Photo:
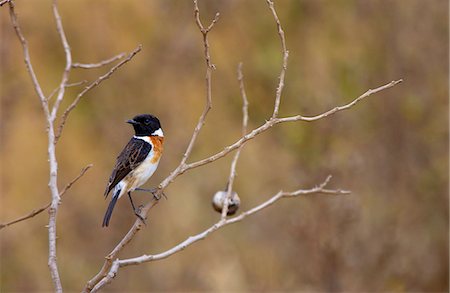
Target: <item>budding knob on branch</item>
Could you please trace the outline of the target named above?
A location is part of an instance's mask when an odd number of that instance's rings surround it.
[[[225,200],[227,196],[227,191],[217,191],[213,197],[212,202],[213,207],[217,212],[221,213],[224,205]],[[228,200],[228,208],[227,215],[234,215],[237,211],[239,209],[240,203],[240,199],[237,193],[233,191],[232,191]]]

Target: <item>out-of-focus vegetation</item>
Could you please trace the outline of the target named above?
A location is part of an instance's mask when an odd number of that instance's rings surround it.
[[[365,91],[395,79],[404,78],[402,84],[372,97],[350,110],[314,123],[295,123],[278,126],[247,145],[241,154],[235,186],[242,200],[242,209],[248,209],[281,189],[309,188],[333,173],[332,187],[351,189],[351,196],[316,196],[286,200],[239,224],[228,227],[169,259],[123,270],[107,290],[130,291],[306,290],[311,291],[448,291],[448,0],[356,0],[336,1],[277,1],[276,6],[285,31],[290,55],[285,89],[280,112],[282,116],[296,114],[313,115],[348,102]],[[128,229],[135,218],[126,199],[119,202],[108,229],[101,229],[101,222],[107,203],[103,198],[103,191],[117,154],[132,134],[132,128],[123,121],[139,113],[152,113],[160,117],[166,137],[166,148],[159,169],[146,186],[156,185],[178,164],[204,103],[204,79],[205,69],[201,36],[193,20],[193,7],[190,1],[81,1],[60,1],[60,10],[75,62],[96,62],[143,44],[143,51],[107,81],[87,95],[70,117],[58,149],[60,188],[90,162],[95,166],[64,197],[58,216],[58,260],[63,286],[67,291],[78,291],[99,269],[105,256]],[[246,86],[250,103],[250,127],[260,126],[271,113],[281,62],[279,40],[273,19],[264,1],[200,1],[202,17],[207,23],[218,10],[222,17],[210,35],[211,56],[217,68],[213,76],[213,107],[193,153],[193,159],[203,158],[237,139],[240,135],[241,103],[236,76],[237,64],[243,60]],[[1,222],[16,218],[49,201],[45,127],[40,105],[24,66],[21,48],[9,21],[8,7],[0,8],[1,38]],[[168,198],[151,211],[147,226],[124,251],[123,257],[163,251],[212,224],[219,216],[211,207],[211,196],[226,184],[231,157],[186,173],[166,190]],[[47,264],[47,213],[1,231],[1,292],[52,290]],[[58,85],[64,64],[64,57],[51,12],[51,1],[17,1],[17,13],[30,46],[31,57],[40,81],[48,94]],[[72,70],[70,81],[92,80],[108,69]],[[64,105],[68,105],[79,91],[81,87],[69,89]],[[146,195],[136,193],[136,199],[144,203]]]

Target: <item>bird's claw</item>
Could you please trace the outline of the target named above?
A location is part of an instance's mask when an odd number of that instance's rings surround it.
[[[145,189],[141,188],[137,188],[134,190],[139,191],[149,192],[152,193],[155,200],[160,200],[161,198],[161,196],[157,194],[158,188]],[[162,190],[161,194],[167,201],[167,197],[163,191]]]

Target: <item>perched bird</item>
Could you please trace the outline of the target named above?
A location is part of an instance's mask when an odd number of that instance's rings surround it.
[[[133,210],[137,217],[144,221],[135,207],[131,195],[134,190],[152,191],[138,188],[145,183],[153,174],[157,168],[163,149],[164,135],[158,118],[149,114],[141,114],[125,122],[132,124],[135,134],[128,143],[117,158],[116,163],[111,175],[104,194],[106,198],[112,189],[112,197],[104,217],[102,227],[108,226],[115,205],[118,199],[123,195],[127,193],[131,203]]]

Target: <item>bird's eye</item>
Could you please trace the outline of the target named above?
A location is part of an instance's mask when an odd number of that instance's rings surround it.
[[[150,119],[147,119],[143,122],[147,125],[151,124],[150,123]]]

